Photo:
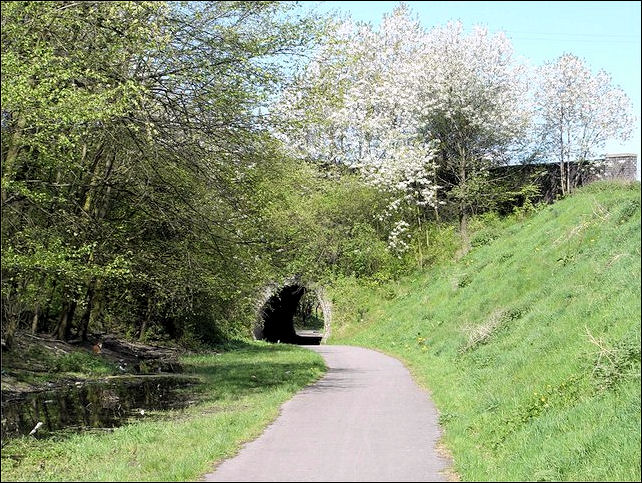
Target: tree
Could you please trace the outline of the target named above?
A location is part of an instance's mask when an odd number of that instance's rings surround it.
[[[2,9],[2,130],[3,300],[20,300],[26,292],[22,287],[34,285],[41,287],[37,299],[30,299],[34,328],[38,327],[39,312],[57,316],[56,334],[67,339],[77,307],[85,304],[85,294],[96,294],[94,283],[97,278],[125,275],[127,262],[119,251],[104,252],[104,243],[109,235],[103,222],[119,175],[132,157],[131,143],[122,143],[126,130],[120,121],[134,110],[139,100],[139,85],[126,75],[132,67],[131,60],[143,55],[156,41],[157,20],[164,5],[143,2],[100,5],[96,2],[64,3],[5,2]],[[3,324],[9,344],[20,314],[3,314]]]
[[[527,90],[524,67],[513,59],[511,43],[502,32],[490,36],[485,28],[475,27],[469,35],[464,34],[462,23],[452,22],[442,27],[435,27],[428,34],[428,50],[422,60],[425,77],[421,85],[422,129],[425,136],[437,142],[439,183],[449,195],[457,210],[464,247],[468,245],[467,220],[472,210],[483,205],[487,199],[493,196],[494,181],[489,175],[490,168],[508,161],[526,130],[529,120],[529,113],[525,102]]]
[[[563,194],[568,194],[576,187],[583,167],[609,139],[625,140],[629,138],[634,120],[630,101],[622,90],[612,85],[611,77],[603,70],[594,75],[583,60],[571,54],[564,54],[554,62],[547,63],[537,70],[537,76],[539,80],[535,97],[535,106],[538,124],[537,129],[543,152],[558,161],[560,168],[560,183]],[[572,162],[577,162],[577,168],[573,173],[570,167]]]
[[[405,233],[409,225],[404,219],[404,211],[435,204],[433,140],[422,135],[419,128],[422,108],[418,95],[423,66],[421,60],[427,47],[425,33],[417,20],[412,18],[407,8],[402,5],[384,18],[378,31],[366,24],[341,23],[332,26],[328,33],[326,42],[322,44],[295,84],[285,92],[278,109],[290,118],[292,128],[283,133],[287,143],[294,147],[294,154],[318,163],[340,164],[358,172],[365,181],[391,198],[387,208],[380,216],[381,220],[395,220],[389,235],[390,249],[401,253],[407,248]]]
[[[18,323],[30,317],[37,330],[49,330],[61,338],[86,337],[90,327],[97,328],[103,320],[115,321],[122,329],[143,334],[150,324],[139,322],[154,318],[177,334],[195,318],[195,307],[217,306],[209,320],[235,319],[266,275],[260,247],[264,246],[256,220],[265,201],[254,189],[277,153],[268,130],[270,119],[257,113],[283,79],[284,67],[278,59],[301,48],[314,33],[309,19],[291,18],[286,11],[292,6],[275,2],[2,2],[2,285],[3,307],[2,329],[9,345]]]
[[[475,207],[482,206],[493,190],[493,181],[488,174],[491,167],[506,161],[528,125],[528,110],[524,101],[527,89],[523,67],[513,60],[511,42],[501,33],[491,36],[485,29],[476,28],[467,36],[459,22],[425,31],[403,4],[384,18],[377,32],[369,25],[346,23],[338,25],[304,72],[299,83],[286,96],[282,104],[301,122],[302,129],[289,135],[289,140],[305,157],[348,165],[359,171],[365,179],[384,190],[396,193],[389,206],[389,212],[393,213],[403,206],[417,208],[419,222],[427,208],[436,207],[438,188],[454,203],[459,216],[462,237],[466,245],[468,216]],[[409,224],[402,217],[390,233],[391,245],[404,249],[403,235]]]

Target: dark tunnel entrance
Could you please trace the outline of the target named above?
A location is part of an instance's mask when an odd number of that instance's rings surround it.
[[[323,319],[318,317],[319,304],[313,291],[307,290],[303,285],[293,284],[284,287],[268,299],[261,311],[263,326],[261,339],[275,343],[284,343],[306,345],[320,345],[322,338],[322,333],[318,330],[319,326],[323,329]]]

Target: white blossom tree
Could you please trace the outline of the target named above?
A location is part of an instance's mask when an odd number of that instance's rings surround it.
[[[429,48],[423,62],[425,77],[421,86],[422,126],[426,136],[438,143],[439,183],[447,189],[459,215],[461,235],[466,249],[467,241],[467,221],[469,213],[493,196],[496,189],[489,174],[489,169],[508,160],[527,130],[530,117],[526,101],[528,86],[525,67],[514,59],[511,43],[502,32],[490,35],[486,29],[477,26],[467,35],[460,22],[451,22],[442,27],[435,27],[429,32],[427,43]]]
[[[418,213],[424,207],[437,206],[437,192],[441,184],[448,191],[458,210],[463,238],[467,245],[467,217],[480,198],[488,195],[480,186],[488,167],[505,160],[508,148],[523,134],[528,118],[525,97],[524,69],[513,60],[511,44],[503,34],[489,35],[485,29],[477,28],[466,35],[460,22],[426,31],[403,5],[384,17],[378,31],[368,25],[345,22],[337,25],[329,40],[319,50],[295,86],[286,93],[281,102],[280,107],[290,118],[301,122],[285,135],[286,142],[298,154],[308,158],[346,165],[358,170],[366,181],[385,191],[397,194],[383,216],[389,219],[405,207],[414,206]],[[403,240],[410,225],[399,217],[390,237],[391,247],[402,250],[408,247]]]
[[[434,183],[434,142],[420,131],[421,104],[419,87],[424,77],[422,60],[427,47],[425,33],[417,20],[411,18],[406,7],[401,6],[384,18],[377,32],[370,25],[345,22],[337,25],[327,41],[319,50],[297,83],[285,93],[278,107],[290,120],[301,121],[293,124],[295,128],[285,133],[286,143],[298,154],[317,161],[341,164],[358,171],[366,182],[392,195],[391,203],[382,218],[397,219],[389,236],[389,245],[394,251],[403,252],[407,247],[404,235],[410,225],[399,216],[404,206],[432,206],[436,201],[436,187]]]
[[[560,181],[562,193],[566,194],[576,187],[582,168],[590,158],[596,156],[607,140],[612,139],[627,140],[630,136],[634,118],[630,101],[623,91],[612,85],[611,76],[602,70],[594,75],[583,60],[571,54],[565,54],[553,62],[545,64],[537,70],[539,80],[535,100],[535,105],[538,118],[538,133],[544,153],[558,161],[560,168]],[[571,170],[571,163],[577,163],[577,169]]]

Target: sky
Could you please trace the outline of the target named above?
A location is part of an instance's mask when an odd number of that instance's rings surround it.
[[[631,139],[626,142],[609,141],[605,146],[604,153],[634,153],[638,155],[638,180],[640,178],[641,64],[640,34],[641,16],[641,2],[625,1],[579,1],[571,2],[549,1],[405,1],[426,28],[447,23],[451,20],[460,20],[467,30],[476,25],[485,26],[491,32],[503,30],[512,41],[515,55],[525,57],[535,66],[554,60],[565,53],[571,53],[585,60],[593,72],[604,70],[612,75],[613,83],[623,89],[632,102],[636,119]],[[385,13],[390,13],[399,2],[393,1],[302,1],[303,8],[320,13],[334,12],[377,25]]]

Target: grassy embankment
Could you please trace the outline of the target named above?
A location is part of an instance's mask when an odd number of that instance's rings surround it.
[[[223,353],[210,353],[186,356],[181,361],[186,372],[198,375],[205,384],[203,395],[197,404],[180,411],[171,411],[162,417],[120,427],[107,434],[87,433],[41,440],[25,437],[10,441],[2,450],[2,481],[18,480],[27,481],[175,481],[194,480],[213,469],[213,464],[234,454],[243,442],[253,439],[277,416],[279,406],[302,387],[319,378],[324,371],[322,359],[315,352],[288,345],[272,345],[257,342],[245,344]]]
[[[403,360],[419,382],[429,388],[440,411],[445,443],[453,453],[455,469],[464,480],[540,480],[640,480],[640,186],[599,183],[580,190],[574,195],[522,219],[486,219],[473,234],[473,250],[460,260],[442,263],[393,285],[364,289],[350,281],[334,289],[335,312],[334,341],[380,349]]]

